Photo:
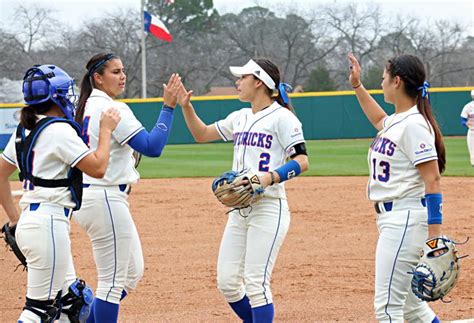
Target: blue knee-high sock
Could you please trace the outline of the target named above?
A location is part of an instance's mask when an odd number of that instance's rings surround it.
[[[95,322],[106,323],[116,323],[118,318],[119,306],[119,304],[110,303],[97,298],[95,298],[94,312],[94,316]]]
[[[238,302],[230,303],[229,304],[234,311],[244,323],[252,323],[252,310],[247,296],[244,296],[244,298]]]
[[[437,316],[435,316],[435,317],[432,321],[431,323],[440,323],[441,322]]]
[[[253,308],[252,307],[252,311],[253,323],[269,323],[273,322],[274,314],[274,308],[273,303],[262,306]]]

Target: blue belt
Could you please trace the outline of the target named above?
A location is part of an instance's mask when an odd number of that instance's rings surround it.
[[[39,208],[41,203],[31,203],[29,206],[29,210],[31,211],[35,211]],[[71,209],[69,208],[63,208],[64,210],[64,215],[68,218],[71,211]]]
[[[387,201],[385,202],[378,202],[374,203],[374,207],[377,214],[379,214],[383,212],[380,208],[380,203],[382,203],[385,210],[385,212],[390,212],[393,208],[393,201]],[[426,208],[426,200],[425,198],[421,198],[420,201],[424,208],[425,206]]]
[[[128,184],[119,184],[118,187],[121,192],[125,192],[127,190]],[[86,188],[90,187],[91,185],[92,184],[87,184],[83,183],[83,187]]]

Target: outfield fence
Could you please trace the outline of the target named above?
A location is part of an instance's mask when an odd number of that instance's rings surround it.
[[[305,138],[309,140],[318,139],[333,139],[366,138],[373,137],[376,133],[361,110],[355,95],[353,91],[338,91],[336,92],[318,92],[289,94],[297,115],[303,124]],[[470,87],[460,87],[458,88],[434,88],[430,90],[430,97],[434,112],[442,131],[445,136],[457,136],[467,134],[465,129],[460,122],[460,114],[463,106],[471,100]],[[197,113],[205,123],[209,124],[225,117],[231,112],[249,105],[239,101],[237,96],[203,96],[194,97],[192,101]],[[149,99],[127,99],[121,100],[129,105],[137,117],[149,131],[154,126],[163,101],[162,97]],[[15,115],[22,104],[0,104],[0,149],[4,148],[9,137],[16,125]],[[194,141],[185,123],[180,109],[176,109],[172,131],[168,143],[175,144],[193,143]],[[371,90],[370,92],[378,103],[390,114],[394,112],[394,107],[383,102],[383,94],[381,90]]]

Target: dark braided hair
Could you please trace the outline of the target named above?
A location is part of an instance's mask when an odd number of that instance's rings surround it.
[[[403,80],[405,93],[410,97],[416,99],[416,103],[419,110],[427,122],[433,129],[435,136],[435,142],[438,158],[438,165],[440,173],[444,172],[446,163],[446,153],[442,134],[434,116],[433,113],[430,102],[427,95],[423,97],[422,92],[422,88],[425,81],[426,75],[424,66],[421,60],[417,57],[413,55],[402,55],[389,59],[385,67],[388,74],[393,78],[398,75]]]

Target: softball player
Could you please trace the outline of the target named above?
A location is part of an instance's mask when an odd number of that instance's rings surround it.
[[[130,108],[124,103],[113,100],[125,90],[126,78],[122,61],[115,54],[99,54],[92,57],[86,65],[87,71],[82,80],[76,120],[83,124],[83,135],[91,148],[96,148],[99,131],[99,115],[110,106],[116,107],[120,112],[122,119],[112,134],[110,162],[104,177],[100,179],[84,176],[84,190],[83,205],[80,211],[74,217],[91,238],[98,275],[96,295],[88,322],[116,322],[118,317],[119,304],[129,291],[136,287],[143,274],[144,263],[141,245],[138,233],[129,210],[128,196],[129,186],[139,180],[139,174],[134,167],[135,161],[132,155],[133,149],[147,156],[159,157],[167,141],[171,127],[179,82],[179,76],[173,74],[165,87],[164,96],[164,106],[152,131],[148,133],[134,115]]]
[[[474,90],[471,91],[471,96],[473,100],[469,103],[465,105],[461,113],[461,122],[464,126],[468,128],[467,137],[467,141],[468,149],[470,156],[470,163],[474,168]]]
[[[90,176],[97,177],[103,176],[108,163],[110,137],[120,118],[116,110],[109,110],[102,115],[100,126],[100,137],[99,144],[95,152],[90,151],[73,127],[65,122],[53,122],[39,132],[35,126],[47,117],[66,118],[71,121],[75,106],[69,101],[68,92],[73,88],[73,80],[59,67],[52,65],[43,65],[30,68],[26,73],[23,84],[23,93],[27,106],[21,110],[21,129],[25,128],[26,141],[31,133],[36,133],[37,140],[28,148],[33,149],[33,157],[24,182],[24,193],[20,201],[22,212],[19,217],[13,201],[8,178],[16,168],[24,172],[24,161],[17,158],[17,145],[24,141],[14,133],[8,143],[0,160],[0,201],[9,218],[10,226],[16,225],[16,239],[19,247],[26,258],[28,266],[28,276],[26,302],[18,322],[52,322],[59,317],[61,308],[61,296],[67,293],[70,284],[75,281],[76,277],[72,263],[69,232],[69,221],[73,208],[77,208],[78,204],[71,194],[71,187],[45,187],[42,183],[54,180],[67,178],[72,167],[76,167]],[[63,314],[60,321],[69,321]]]
[[[263,199],[247,209],[235,210],[230,213],[220,246],[217,277],[218,287],[236,314],[245,322],[273,322],[274,309],[270,284],[272,271],[280,248],[288,230],[290,222],[290,215],[283,182],[308,170],[308,161],[301,124],[293,112],[286,92],[289,86],[281,82],[278,67],[267,59],[255,59],[240,67],[230,67],[231,73],[239,78],[236,83],[240,101],[251,103],[249,108],[245,108],[232,113],[224,119],[209,125],[204,124],[196,114],[190,102],[192,91],[187,92],[183,85],[178,97],[188,127],[197,142],[207,142],[216,140],[233,141],[234,145],[233,171],[240,171],[247,168],[258,174],[263,185],[266,189]]]
[[[364,113],[375,128],[379,131],[369,150],[368,159],[370,174],[368,185],[368,198],[375,203],[378,220],[379,237],[376,253],[375,297],[374,302],[376,318],[381,322],[440,322],[427,304],[416,297],[411,290],[412,271],[420,259],[420,252],[427,238],[441,235],[442,212],[442,199],[440,183],[440,174],[445,170],[445,150],[441,133],[432,112],[427,92],[429,85],[425,80],[425,72],[423,64],[416,56],[402,55],[388,60],[383,75],[382,87],[385,101],[395,106],[395,113],[388,116],[364,88],[360,79],[361,69],[357,60],[351,52],[348,56],[351,66],[351,71],[349,79]]]

